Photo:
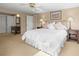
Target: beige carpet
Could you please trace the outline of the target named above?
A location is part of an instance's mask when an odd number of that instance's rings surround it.
[[[19,35],[13,35],[9,34],[11,35],[6,34],[2,34],[1,36],[0,34],[0,55],[5,56],[7,55],[10,56],[8,55],[13,56],[28,56],[33,55],[38,52],[38,50],[32,47],[25,43],[23,43],[25,42],[21,40],[21,36]]]
[[[79,56],[79,44],[77,42],[73,41],[69,41],[65,43],[65,47],[61,50],[61,54],[59,55],[64,56]]]
[[[45,53],[41,52],[37,49],[36,49],[29,45],[25,43],[23,43],[25,42],[21,40],[21,35],[5,34],[0,34],[0,55],[3,56],[32,56],[37,54],[38,55],[43,55],[41,54],[47,55]],[[61,51],[60,55],[63,56],[79,56],[79,44],[77,44],[77,43],[73,41],[68,41],[70,42],[67,42],[66,41],[65,46]]]

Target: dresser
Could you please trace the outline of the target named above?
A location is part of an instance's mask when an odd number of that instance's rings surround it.
[[[73,40],[77,42],[78,44],[79,42],[79,30],[75,30],[72,29],[71,28],[68,32],[69,37],[68,35],[69,39],[67,40]]]
[[[18,34],[20,34],[20,26],[11,26],[11,33]]]

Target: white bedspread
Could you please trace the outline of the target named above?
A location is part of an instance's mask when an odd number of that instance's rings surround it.
[[[65,39],[67,35],[67,32],[64,30],[57,30],[43,29],[34,29],[36,30],[32,30],[25,32],[23,36],[22,35],[22,40],[24,40],[28,43],[35,47],[36,48],[40,49],[40,50],[45,52],[51,55],[58,55],[59,51],[60,53],[61,46],[63,46]]]

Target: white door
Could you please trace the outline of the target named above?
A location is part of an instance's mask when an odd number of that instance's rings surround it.
[[[7,32],[10,33],[11,31],[11,26],[15,26],[15,22],[16,18],[15,16],[7,16]]]
[[[27,30],[32,30],[33,28],[33,16],[27,16],[26,19],[27,17],[26,21],[27,19],[27,26],[26,24],[27,28],[26,26]]]
[[[4,15],[0,15],[0,33],[5,33],[6,31],[6,16]]]

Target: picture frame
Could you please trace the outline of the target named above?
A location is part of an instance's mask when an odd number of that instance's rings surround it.
[[[62,11],[60,10],[58,11],[56,11],[50,12],[50,19],[53,20],[61,20],[62,18]]]

